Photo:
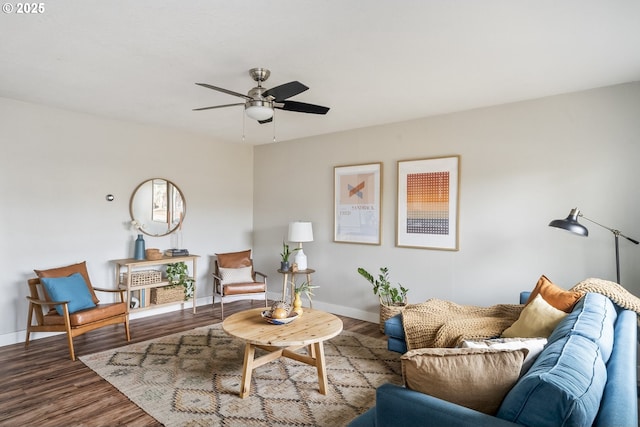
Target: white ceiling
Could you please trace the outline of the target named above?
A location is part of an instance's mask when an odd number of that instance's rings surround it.
[[[245,120],[245,143],[271,143],[274,133],[280,141],[470,109],[627,82],[640,80],[640,1],[636,0],[293,0],[45,0],[43,14],[0,14],[0,96],[123,120],[183,129],[220,140],[242,142],[243,110],[239,107],[194,112],[191,108],[242,102],[239,98],[194,85],[200,81],[245,94],[254,84],[247,70],[261,66],[272,70],[266,88],[297,80],[311,89],[290,99],[332,107],[327,116],[276,111],[275,127]]]

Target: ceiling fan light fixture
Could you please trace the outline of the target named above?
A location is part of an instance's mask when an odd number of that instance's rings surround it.
[[[273,117],[274,113],[272,103],[264,101],[255,100],[245,103],[245,112],[247,116],[253,119],[258,121],[262,121],[267,120]]]

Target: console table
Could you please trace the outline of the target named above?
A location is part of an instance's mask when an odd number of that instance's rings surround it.
[[[175,301],[162,304],[145,304],[144,307],[132,308],[131,303],[132,292],[140,291],[147,298],[140,298],[142,304],[151,295],[152,289],[170,286],[170,283],[160,274],[161,279],[153,283],[146,283],[134,286],[132,283],[132,273],[145,269],[150,271],[149,267],[155,267],[174,263],[183,262],[191,263],[190,275],[194,280],[193,298],[191,298],[193,307],[193,313],[196,314],[196,272],[198,255],[190,255],[186,256],[164,257],[158,260],[137,260],[132,258],[120,259],[111,261],[115,264],[115,278],[117,286],[121,289],[126,289],[127,301],[127,309],[129,312],[154,308],[165,305],[178,303]]]

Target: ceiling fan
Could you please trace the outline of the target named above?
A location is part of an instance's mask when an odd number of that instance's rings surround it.
[[[261,85],[270,77],[270,70],[263,68],[254,68],[248,71],[252,79],[259,84],[250,90],[247,95],[236,92],[204,83],[196,83],[197,85],[235,96],[245,99],[245,103],[228,104],[194,109],[193,111],[198,111],[244,105],[245,113],[251,118],[256,120],[261,124],[273,121],[274,109],[280,109],[288,111],[316,114],[325,114],[329,111],[328,107],[288,100],[288,99],[305,91],[310,88],[297,81],[287,83],[268,89]]]

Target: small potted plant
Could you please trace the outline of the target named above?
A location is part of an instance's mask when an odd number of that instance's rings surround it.
[[[312,290],[320,286],[314,286],[306,281],[298,286],[294,286],[294,292],[293,311],[297,313],[301,316],[303,312],[301,300],[301,294],[304,293],[311,303],[312,296],[314,296]]]
[[[403,287],[400,283],[397,287],[392,286],[389,280],[389,269],[381,266],[379,276],[376,278],[363,268],[358,268],[358,273],[363,276],[366,280],[372,284],[374,294],[378,296],[380,304],[380,329],[384,334],[384,322],[389,318],[401,312],[404,307],[407,303],[407,297],[408,289]]]
[[[188,267],[185,262],[178,262],[176,263],[167,264],[166,269],[167,280],[174,286],[180,286],[184,287],[185,301],[193,297],[195,279],[189,276]]]
[[[289,262],[289,258],[292,253],[293,252],[297,250],[297,248],[290,252],[289,245],[283,241],[283,250],[280,255],[281,255],[281,268],[279,268],[283,271],[289,271],[290,266]]]

